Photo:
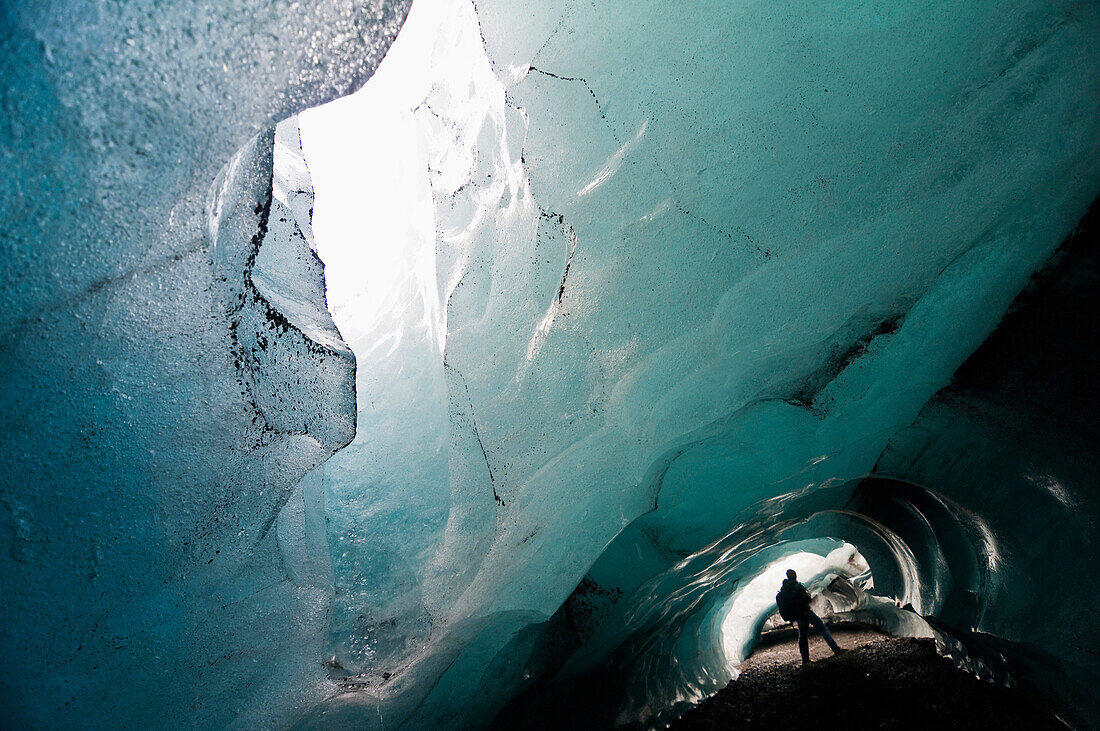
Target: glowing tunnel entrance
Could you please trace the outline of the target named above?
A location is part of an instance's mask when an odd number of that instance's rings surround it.
[[[775,596],[787,570],[794,569],[799,579],[813,595],[817,596],[839,577],[869,588],[873,585],[870,568],[854,546],[843,543],[824,555],[802,549],[807,542],[820,550],[827,548],[820,543],[837,543],[825,540],[796,542],[783,547],[789,554],[766,565],[755,576],[746,571],[750,578],[733,593],[724,609],[725,615],[721,622],[721,641],[727,659],[733,668],[748,657],[766,619],[776,613]],[[833,608],[843,611],[857,607],[841,605]],[[761,554],[775,553],[774,549]]]

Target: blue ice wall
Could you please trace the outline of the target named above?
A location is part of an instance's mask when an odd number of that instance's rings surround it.
[[[692,701],[721,687],[732,676],[718,650],[712,617],[760,571],[760,564],[795,553],[810,537],[837,536],[859,547],[873,573],[871,595],[842,596],[836,607],[896,635],[935,636],[944,652],[979,677],[1028,689],[1047,699],[1052,710],[1074,727],[1088,728],[1100,704],[1095,682],[1100,669],[1088,649],[1095,635],[1089,603],[1078,601],[1098,539],[1095,490],[1098,468],[1092,446],[1100,399],[1092,376],[1098,355],[1090,342],[1098,300],[1096,205],[1027,287],[991,336],[921,410],[913,424],[895,433],[868,476],[845,484],[820,483],[771,497],[737,514],[735,530],[630,590],[621,577],[638,575],[619,568],[631,564],[614,542],[544,629],[543,636],[527,662],[545,678],[508,706],[496,726],[579,723],[573,709],[584,703],[583,717],[607,724],[671,718]]]
[[[699,621],[661,603],[682,589],[683,561],[706,565],[728,536],[752,535],[756,552],[800,529],[799,539],[857,534],[882,573],[881,591],[922,612],[938,612],[947,579],[934,540],[911,546],[873,521],[809,518],[845,506],[891,442],[996,326],[1012,300],[1080,219],[1100,184],[1095,7],[1080,4],[848,6],[827,11],[805,3],[695,4],[672,8],[623,3],[543,5],[536,10],[483,1],[476,8],[487,56],[505,92],[503,109],[468,130],[455,110],[466,89],[434,89],[416,113],[477,149],[465,178],[437,192],[439,292],[446,343],[436,357],[402,364],[404,378],[446,383],[448,420],[379,421],[379,435],[395,446],[382,455],[343,453],[325,467],[331,494],[356,492],[332,510],[363,517],[354,532],[379,541],[369,517],[385,511],[385,560],[336,572],[337,587],[397,587],[393,614],[371,615],[368,631],[386,642],[385,657],[363,669],[365,693],[350,692],[324,707],[329,716],[368,724],[379,706],[412,725],[479,723],[523,678],[612,667],[625,679],[656,649],[671,652],[656,625]],[[629,701],[639,714],[705,686],[687,677]],[[333,634],[334,653],[350,655],[356,633]],[[818,492],[832,496],[813,509],[785,501]],[[639,670],[638,687],[661,687],[653,672]],[[588,695],[630,696],[633,688],[606,688]],[[724,583],[713,582],[705,603],[718,602]],[[372,479],[355,483],[354,458]],[[418,407],[442,396],[425,386]],[[360,436],[372,428],[360,413]]]
[[[332,592],[319,505],[294,488],[306,473],[352,438],[354,360],[327,319],[320,266],[300,233],[310,225],[285,188],[273,190],[274,125],[297,111],[352,91],[366,81],[398,30],[408,2],[281,4],[259,2],[109,3],[74,1],[5,3],[0,10],[0,148],[6,165],[2,185],[0,295],[5,314],[0,343],[0,467],[0,625],[0,692],[4,727],[273,727],[329,692],[321,658]],[[284,279],[270,278],[272,260],[294,262]]]
[[[798,543],[849,541],[868,559],[878,592],[942,623],[969,658],[1016,655],[1040,686],[1090,662],[1055,631],[1065,614],[1022,577],[1096,546],[1087,533],[1018,559],[1040,532],[1013,506],[1043,503],[1043,525],[1056,525],[1067,499],[1084,526],[1096,505],[1067,486],[1095,484],[1054,428],[1032,456],[1019,457],[998,422],[999,386],[974,396],[978,415],[966,419],[946,388],[1100,190],[1100,9],[1082,2],[850,4],[838,9],[805,2],[587,3],[463,2],[424,62],[440,76],[409,114],[423,130],[435,228],[434,280],[386,335],[417,347],[367,356],[329,320],[293,124],[278,121],[355,89],[368,77],[401,23],[407,3],[269,5],[242,0],[217,6],[62,2],[3,6],[3,304],[0,569],[5,592],[2,685],[11,725],[481,727],[525,691],[580,701],[610,722],[649,722],[720,685],[731,672],[718,648],[721,607],[763,564]],[[489,78],[454,73],[454,52],[473,36]],[[1096,701],[1086,688],[1062,700],[1086,717]],[[900,607],[885,599],[879,622],[903,621]],[[973,438],[978,455],[950,451]]]

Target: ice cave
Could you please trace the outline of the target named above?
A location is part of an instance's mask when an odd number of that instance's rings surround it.
[[[789,566],[835,611],[893,637],[928,638],[961,672],[1036,695],[1069,728],[1091,728],[1100,716],[1100,628],[1091,594],[1100,546],[1099,369],[1100,5],[1092,0],[849,2],[730,0],[323,0],[14,0],[0,4],[1,324],[0,455],[0,726],[5,728],[484,729],[541,728],[662,728],[731,682],[775,615],[775,587]]]

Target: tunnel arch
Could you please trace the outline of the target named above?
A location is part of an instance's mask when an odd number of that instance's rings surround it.
[[[517,700],[497,718],[501,728],[516,720],[521,706],[565,723],[559,713],[583,696],[586,715],[592,713],[592,702],[605,703],[603,720],[616,725],[642,727],[667,722],[737,677],[736,662],[750,655],[763,623],[776,609],[763,603],[739,622],[733,653],[724,647],[723,624],[738,596],[759,577],[782,572],[784,559],[812,555],[807,565],[820,567],[808,580],[814,595],[824,590],[823,579],[838,576],[855,580],[854,600],[840,615],[872,626],[894,636],[935,638],[940,651],[977,676],[1001,683],[1029,682],[1038,660],[1030,648],[1013,648],[1011,642],[981,640],[976,630],[984,610],[986,592],[999,581],[1000,549],[991,529],[977,514],[938,492],[916,483],[871,474],[857,480],[813,486],[750,506],[739,517],[737,527],[721,539],[682,560],[606,610],[604,622],[560,665],[547,671],[551,681]],[[861,570],[844,572],[833,554],[857,560]],[[779,581],[766,595],[770,602]]]

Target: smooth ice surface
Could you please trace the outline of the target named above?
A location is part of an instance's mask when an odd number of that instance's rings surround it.
[[[731,600],[768,566],[802,549],[824,557],[842,541],[859,549],[875,579],[852,611],[895,632],[936,632],[946,650],[979,673],[1057,690],[1070,716],[1095,717],[1097,662],[1058,629],[1088,616],[1059,608],[1034,578],[1096,550],[1095,447],[1073,405],[1093,371],[1068,326],[1033,354],[1034,325],[997,324],[1100,191],[1100,8],[1081,2],[847,4],[841,8],[800,1],[674,4],[418,0],[379,77],[356,95],[395,35],[408,3],[101,3],[61,0],[3,5],[2,74],[2,344],[0,543],[2,675],[5,723],[24,726],[473,727],[582,710],[594,725],[661,723],[731,677],[721,630]],[[999,358],[1002,381],[965,376],[979,345],[1016,326]],[[1076,364],[1038,402],[1025,395],[1058,364]],[[1055,290],[1088,288],[1067,274]]]
[[[406,275],[381,308],[348,316],[370,318],[373,333],[357,342],[359,401],[357,442],[324,465],[337,593],[330,651],[367,693],[349,693],[325,707],[329,717],[370,724],[378,706],[411,725],[481,723],[530,678],[576,678],[614,666],[627,679],[616,721],[639,720],[715,687],[724,676],[716,618],[732,588],[759,568],[750,558],[820,512],[766,501],[825,489],[820,510],[839,510],[890,443],[988,335],[1033,271],[1048,258],[1094,197],[1098,185],[1096,55],[1085,40],[1098,30],[1095,7],[1035,3],[1009,9],[991,3],[821,10],[801,3],[646,8],[627,3],[541,5],[536,11],[496,1],[467,5],[418,3],[407,26],[414,59],[388,58],[406,79],[393,112],[371,111],[358,144],[369,148],[380,118],[396,132],[367,159],[386,167],[392,139],[409,150],[410,165],[392,180],[421,211],[431,185],[435,255],[425,260],[425,229],[406,234]],[[875,521],[814,518],[820,537],[860,537],[883,595],[928,614],[943,606],[950,563],[933,539],[908,542]],[[738,526],[755,526],[752,546],[736,550],[738,571],[711,569],[695,604],[679,602],[688,565],[706,565]],[[377,241],[364,229],[360,253],[401,236],[384,222]],[[364,283],[375,269],[368,263],[345,275]],[[883,625],[907,625],[891,601]]]

